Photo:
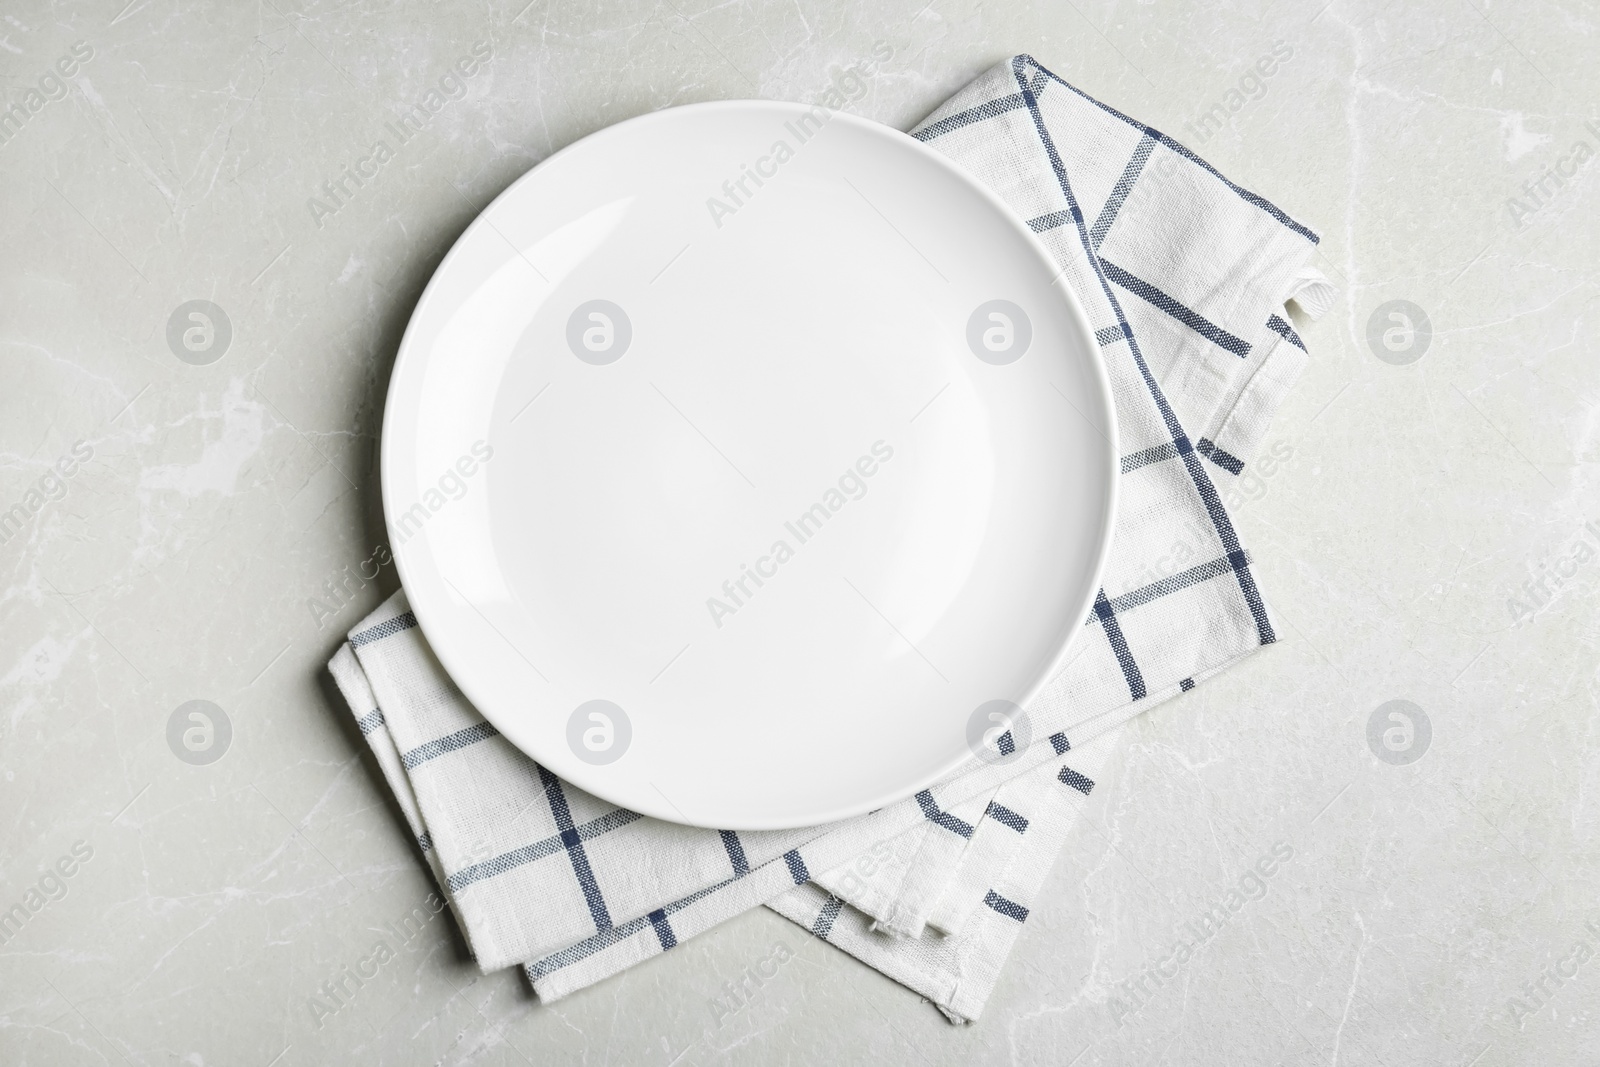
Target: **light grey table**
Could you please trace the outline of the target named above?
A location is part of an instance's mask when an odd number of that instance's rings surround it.
[[[1478,7],[1479,0],[1051,4],[614,2],[191,5],[160,0],[53,5],[11,0],[1,14],[0,233],[0,510],[21,507],[0,530],[0,907],[26,914],[0,930],[0,1064],[679,1063],[1581,1064],[1595,1062],[1600,996],[1600,607],[1600,364],[1595,357],[1600,8],[1575,0]],[[983,1019],[959,1030],[903,988],[761,910],[569,1000],[539,1006],[515,972],[478,976],[448,918],[392,932],[429,893],[428,877],[340,715],[322,666],[343,630],[396,586],[383,558],[374,457],[389,366],[414,300],[451,241],[498,191],[553,150],[617,120],[667,105],[735,96],[812,100],[877,47],[889,51],[850,109],[905,128],[994,60],[1026,50],[1079,86],[1170,133],[1326,234],[1317,263],[1342,289],[1334,311],[1303,329],[1314,358],[1268,438],[1287,459],[1247,475],[1237,510],[1285,640],[1136,723],[1059,863]],[[1169,951],[1275,845],[1293,856],[1184,962]],[[797,951],[749,1008],[717,1029],[709,1000],[780,939]],[[399,951],[330,1018],[307,1003],[382,937]],[[197,766],[168,721],[188,700],[212,701],[232,729],[189,741],[223,759]],[[410,131],[387,130],[418,101],[439,105]],[[1290,53],[1267,79],[1249,72],[1273,48]]]

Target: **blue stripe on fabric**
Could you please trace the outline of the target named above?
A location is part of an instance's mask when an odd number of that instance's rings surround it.
[[[1295,220],[1273,204],[1260,196],[1233,183],[1203,159],[1181,144],[1156,129],[1134,119],[1090,96],[1041,65],[1031,55],[1020,55],[1013,58],[1013,71],[1020,85],[1024,84],[1019,65],[1024,62],[1047,77],[1098,108],[1158,140],[1161,144],[1201,167],[1224,184],[1238,196],[1267,213],[1277,221],[1315,244],[1320,242],[1319,236],[1313,231]]]
[[[610,929],[613,925],[602,894],[576,829],[562,783],[557,777],[541,765],[534,763],[544,788],[555,823],[598,932]]]
[[[376,708],[356,720],[358,727],[363,737],[368,736],[378,728],[385,725],[385,720],[381,709]]]
[[[925,817],[931,822],[964,838],[970,838],[974,831],[972,825],[957,817],[940,809],[935,802],[930,790],[924,790],[916,794],[916,799]]]
[[[671,949],[677,945],[677,938],[668,920],[664,909],[657,909],[649,913],[646,917],[654,928],[662,950],[666,951]]]
[[[417,837],[417,842],[421,851],[425,853],[432,850],[433,846],[430,832],[425,831]]]
[[[750,869],[744,848],[736,832],[727,830],[719,830],[719,835],[730,860],[734,875],[737,878],[749,873]]]
[[[1180,423],[1154,377],[1098,258],[1088,244],[1087,234],[1080,222],[1079,235],[1089,261],[1095,268],[1102,292],[1128,336],[1130,354],[1196,488],[1225,550],[1231,553],[1239,548],[1236,532],[1208,475],[1193,454]],[[1031,57],[1020,56],[1013,59],[1013,73],[1027,100],[1035,129],[1066,200],[1071,204],[1076,203],[1071,184],[1033,95],[1027,90],[1021,64],[1025,61],[1043,70]],[[1261,644],[1273,643],[1276,638],[1267,618],[1263,601],[1248,567],[1235,568],[1235,575],[1246,603],[1256,623]],[[1069,89],[1103,107],[1048,71],[1044,71]],[[1316,235],[1304,231],[1314,242]]]
[[[489,722],[482,722],[418,746],[402,754],[403,765],[409,770],[435,758],[458,750],[499,734],[498,730]]]
[[[1305,344],[1291,324],[1276,314],[1271,314],[1267,321],[1267,326],[1304,352],[1306,348]]]
[[[1090,240],[1097,251],[1103,243],[1106,235],[1143,169],[1158,141],[1147,129],[1134,151],[1090,231]]]
[[[1260,643],[1264,645],[1276,642],[1275,633],[1267,617],[1265,606],[1249,568],[1250,560],[1240,545],[1236,532],[1213,483],[1193,454],[1185,457],[1185,464],[1202,499],[1225,549],[1249,611],[1256,624]]]
[[[413,612],[408,611],[400,615],[353,634],[348,639],[352,647],[360,647],[400,632],[418,626]]]
[[[809,880],[809,872],[798,849],[793,849],[782,856],[787,865],[791,876],[796,885],[801,885]]]
[[[1191,690],[1195,687],[1195,681],[1191,678],[1185,678],[1180,680],[1180,690],[1184,692]]]
[[[623,808],[617,808],[583,825],[576,828],[580,840],[589,841],[610,831],[632,823],[642,818],[637,812]]]
[[[459,891],[472,884],[557,853],[571,841],[585,842],[638,820],[642,816],[628,809],[617,808],[581,826],[576,827],[571,836],[566,832],[518,848],[461,869],[448,877],[448,887],[452,892]]]
[[[1175,445],[1171,441],[1121,457],[1120,463],[1121,473],[1126,474],[1152,464],[1177,457],[1179,453]]]
[[[1049,736],[1049,740],[1053,748],[1056,755],[1060,755],[1072,748],[1066,734],[1058,732]]]
[[[1086,795],[1090,794],[1095,784],[1092,780],[1068,767],[1063,766],[1057,776],[1058,780]]]
[[[524,965],[524,970],[531,982],[544,976],[580,961],[598,952],[624,941],[652,925],[648,916],[642,916],[623,924],[612,927],[551,955]],[[665,915],[670,916],[732,883],[731,880],[707,887],[661,908]]]
[[[996,802],[990,801],[985,813],[987,817],[991,818],[1019,833],[1024,833],[1029,825],[1029,820],[1018,813]]]
[[[1258,631],[1258,639],[1262,645],[1276,642],[1275,633],[1268,619],[1264,603],[1249,567],[1250,561],[1247,554],[1241,547],[1234,529],[1214,485],[1199,465],[1199,461],[1191,455],[1184,459],[1188,467],[1226,550],[1235,576]]]
[[[985,895],[983,903],[998,913],[1019,922],[1025,922],[1029,914],[1029,909],[1002,896],[991,889]]]
[[[1203,436],[1196,445],[1196,450],[1215,464],[1233,475],[1237,475],[1242,471],[1244,466],[1243,462],[1226,451],[1217,447],[1213,442]]]
[[[559,835],[514,849],[481,862],[463,868],[448,876],[448,888],[453,892],[458,892],[475,883],[560,852],[563,847],[563,840]]]
[[[1083,221],[1075,206],[1072,210],[1066,210],[1051,212],[1028,220],[1027,225],[1036,233],[1041,233],[1073,223]]]
[[[1126,338],[1125,332],[1118,327],[1107,327],[1097,330],[1095,336],[1097,344],[1101,347],[1106,347]]]
[[[1026,105],[1022,93],[1010,95],[946,117],[913,132],[912,136],[921,141],[928,141],[965,126],[991,118],[1007,112],[1023,109]]]
[[[828,899],[823,905],[811,929],[812,934],[817,937],[826,940],[836,919],[841,912],[844,903],[841,899],[830,894]]]
[[[1130,274],[1104,258],[1099,261],[1107,277],[1118,285],[1136,295],[1218,346],[1242,358],[1247,356],[1251,349],[1249,343],[1212,323],[1203,316],[1182,304],[1155,286]]]
[[[1008,756],[1012,754],[1016,751],[1016,747],[1015,740],[1011,733],[1008,729],[996,739],[996,746],[1001,756]]]
[[[1144,698],[1147,692],[1141,672],[1130,650],[1112,607],[1102,589],[1098,592],[1094,607],[1094,617],[1098,619],[1124,675],[1132,700],[1137,701]]]
[[[1229,574],[1235,569],[1234,556],[1228,555],[1200,564],[1119,596],[1108,602],[1113,614],[1119,614],[1211,579]],[[1086,625],[1092,625],[1101,619],[1096,613],[1086,620]],[[1250,562],[1248,553],[1241,550],[1240,554],[1246,566]]]

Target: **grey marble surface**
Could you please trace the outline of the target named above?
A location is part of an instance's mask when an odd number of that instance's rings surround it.
[[[1600,1034],[1600,655],[1600,361],[1596,361],[1600,9],[1582,0],[1214,3],[728,2],[261,4],[9,0],[0,9],[0,89],[22,112],[0,126],[0,506],[23,508],[0,542],[0,907],[28,914],[0,943],[0,1064],[620,1063],[1591,1064]],[[418,291],[456,235],[501,188],[552,151],[613,121],[670,104],[730,97],[813,98],[879,41],[893,51],[851,110],[905,128],[992,61],[1026,50],[1079,86],[1172,134],[1325,234],[1317,265],[1342,287],[1335,310],[1303,329],[1314,358],[1271,432],[1291,458],[1249,476],[1238,512],[1285,640],[1136,723],[1059,862],[983,1019],[955,1029],[916,996],[762,910],[568,1000],[539,1006],[516,973],[477,974],[447,916],[425,925],[335,1017],[316,1020],[307,999],[429,894],[429,879],[337,707],[322,666],[343,630],[397,585],[373,552],[383,540],[374,460],[388,369]],[[444,99],[430,122],[338,203],[319,190],[364,156],[397,111],[438,87]],[[1275,845],[1293,851],[1264,889],[1181,963],[1170,946]],[[188,700],[212,701],[232,727],[223,759],[197,766],[176,757],[168,721]],[[797,952],[754,1004],[716,1030],[708,1001],[780,938]],[[365,564],[372,580],[329,614],[307,606],[333,575]],[[1422,310],[1432,333],[1381,337],[1396,299]],[[168,320],[192,299],[221,307],[232,336],[181,315],[169,345]],[[459,85],[441,79],[481,42],[491,54]],[[1293,54],[1264,80],[1250,70],[1278,41]],[[1201,117],[1220,104],[1228,122],[1207,135]],[[1391,699],[1421,709],[1390,721]]]

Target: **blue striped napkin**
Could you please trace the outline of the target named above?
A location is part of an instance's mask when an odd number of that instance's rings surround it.
[[[1040,235],[1095,327],[1117,405],[1121,480],[1115,540],[1101,590],[1070,661],[1028,709],[1036,741],[1003,762],[977,761],[904,802],[834,825],[768,833],[704,830],[642,817],[574,789],[509,744],[469,705],[433,656],[400,592],[355,628],[329,665],[482,969],[522,965],[541,1000],[558,998],[662,952],[761,903],[931,999],[955,1022],[977,1018],[1078,812],[1103,776],[1121,724],[1276,640],[1276,630],[1225,502],[1258,457],[1271,418],[1308,358],[1285,305],[1316,315],[1331,302],[1332,288],[1307,265],[1318,235],[1273,204],[1231,182],[1172,138],[1093,99],[1023,55],[987,70],[912,132],[990,185]],[[732,991],[706,1013],[709,1030],[737,1009]]]

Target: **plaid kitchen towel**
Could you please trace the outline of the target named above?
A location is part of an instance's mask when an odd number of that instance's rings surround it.
[[[1009,743],[908,800],[842,823],[791,831],[708,831],[645,818],[576,790],[512,747],[466,702],[428,648],[401,592],[356,627],[329,666],[484,970],[522,963],[541,999],[551,1000],[664,951],[734,915],[763,903],[928,997],[958,1021],[977,1018],[1044,877],[1111,750],[1117,726],[1276,639],[1274,627],[1223,501],[1227,485],[1252,460],[1278,404],[1307,359],[1284,305],[1325,308],[1331,289],[1307,265],[1317,235],[1272,204],[1230,182],[1171,138],[1092,99],[1022,55],[984,73],[913,132],[993,187],[1044,241],[1091,319],[1117,404],[1121,482],[1114,542],[1101,591],[1069,662],[1027,710],[1036,740],[1024,750]]]

